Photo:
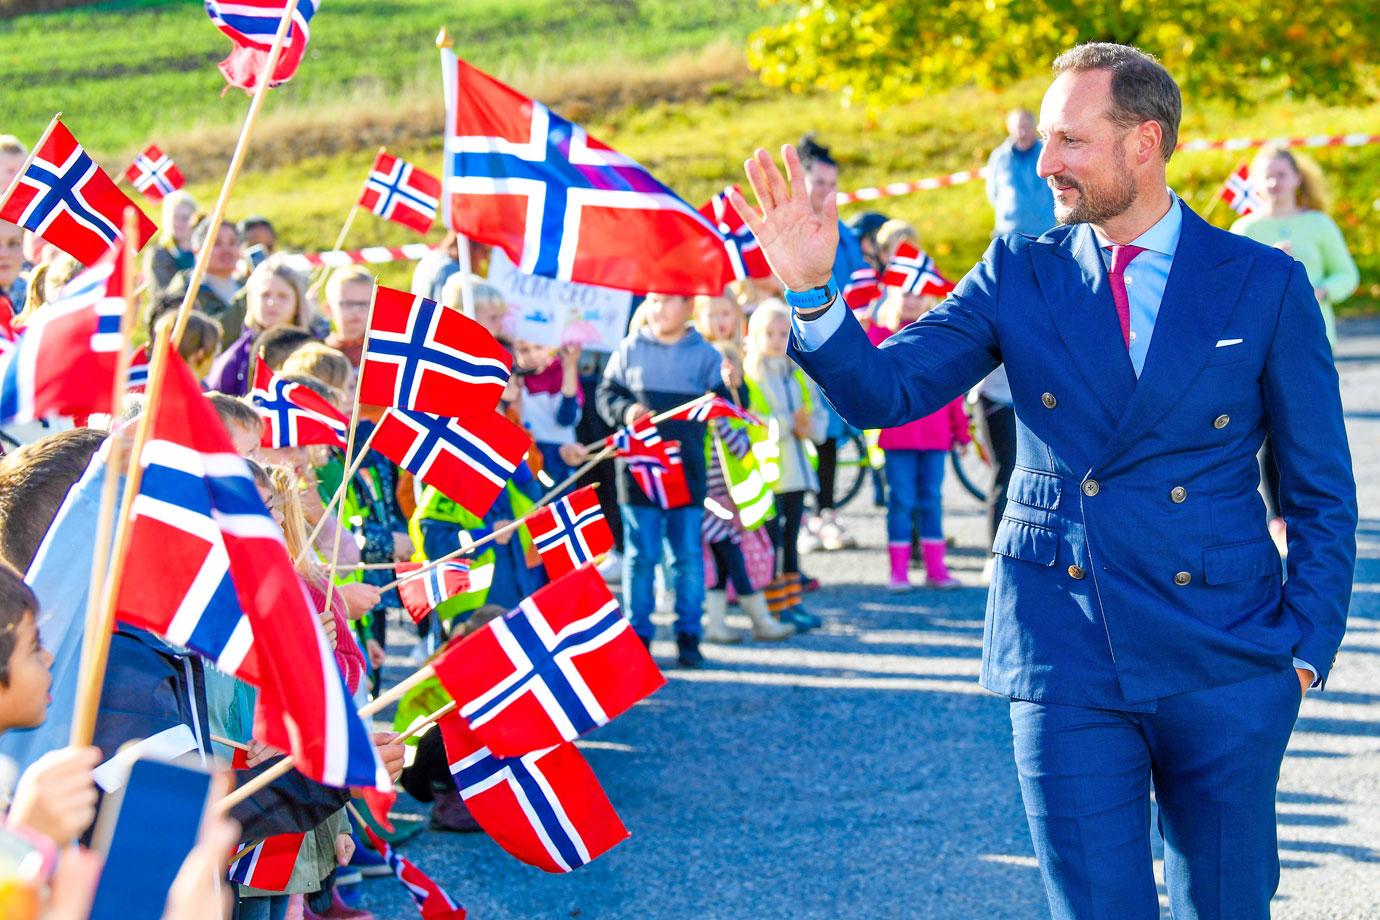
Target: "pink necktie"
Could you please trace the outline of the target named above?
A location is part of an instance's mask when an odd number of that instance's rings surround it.
[[[1130,321],[1129,300],[1124,279],[1124,271],[1136,256],[1145,250],[1137,246],[1112,244],[1111,249],[1112,263],[1108,273],[1112,293],[1125,343],[1129,351],[1130,335]]]

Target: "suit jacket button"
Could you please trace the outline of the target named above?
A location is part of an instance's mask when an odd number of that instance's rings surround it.
[[[1230,416],[1226,414],[1221,414],[1213,422],[1213,427],[1220,430],[1221,429],[1226,428],[1230,421]]]
[[[1052,393],[1046,392],[1041,397],[1043,405],[1048,409],[1054,409],[1057,405],[1057,399]]]
[[[1095,479],[1089,479],[1082,484],[1082,490],[1085,495],[1089,497],[1093,497],[1099,494],[1100,490],[1100,485]]]
[[[1075,564],[1068,567],[1067,572],[1072,579],[1079,580],[1083,579],[1085,576],[1085,570],[1081,567]]]
[[[1170,498],[1173,503],[1182,503],[1186,500],[1187,492],[1185,488],[1181,486],[1176,486],[1171,491]]]
[[[1174,576],[1174,583],[1179,586],[1186,586],[1191,583],[1192,577],[1190,573],[1181,571]]]

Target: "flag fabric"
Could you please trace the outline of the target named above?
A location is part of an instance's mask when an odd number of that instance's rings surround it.
[[[880,298],[882,291],[876,270],[869,266],[855,270],[841,292],[846,306],[853,310],[866,308]]]
[[[422,563],[401,563],[394,567],[398,579],[407,578],[398,585],[398,591],[404,607],[415,623],[419,623],[432,611],[444,601],[471,589],[468,562],[453,561],[443,563],[427,570],[422,576],[407,577],[423,568]]]
[[[220,62],[219,68],[230,85],[249,91],[257,86],[280,24],[289,4],[286,0],[205,0],[205,9],[213,24],[233,41],[235,46],[230,55]],[[290,27],[270,81],[270,86],[277,86],[293,78],[304,56],[310,39],[309,23],[319,6],[318,0],[298,0]]]
[[[522,273],[637,292],[720,295],[736,275],[716,226],[630,158],[588,136],[584,128],[467,64],[447,49],[441,51],[446,109],[443,213],[449,229],[502,249]]]
[[[482,416],[493,412],[508,381],[511,368],[511,356],[485,328],[458,311],[444,307],[424,297],[380,286],[377,291],[361,365],[360,401],[367,404],[449,416]]]
[[[136,249],[140,249],[158,229],[95,163],[63,123],[59,121],[13,186],[8,198],[0,206],[0,218],[28,229],[89,267],[120,243],[124,210],[135,206],[139,227]]]
[[[493,621],[448,648],[432,663],[438,679],[458,705],[458,711],[483,745],[499,756],[516,756],[579,737],[605,724],[666,683],[642,641],[636,636],[599,572],[591,565],[586,565],[538,590],[503,617]]]
[[[370,827],[363,826],[371,846],[386,862],[399,880],[412,896],[423,920],[464,920],[466,914],[465,909],[451,898],[448,893],[410,861],[396,853],[390,845],[376,834]]]
[[[945,297],[954,287],[954,283],[943,277],[937,268],[931,256],[909,241],[901,241],[888,264],[881,283],[888,287],[900,288],[904,293],[926,296]]]
[[[535,512],[526,520],[525,525],[550,580],[558,579],[613,548],[614,540],[600,505],[595,486],[590,484]]]
[[[760,427],[766,423],[754,414],[721,397],[716,396],[694,404],[671,415],[667,416],[667,420],[680,420],[704,423],[720,418],[736,420]]]
[[[622,458],[630,475],[646,495],[664,509],[672,509],[689,505],[691,498],[681,459],[679,442],[663,440],[650,416],[645,416],[606,438],[605,445],[615,448],[616,456]]]
[[[306,386],[285,380],[273,373],[261,356],[256,358],[256,366],[250,400],[264,421],[261,446],[267,448],[283,448],[322,444],[345,449],[348,430],[348,419],[326,400]]]
[[[1244,216],[1258,209],[1261,203],[1258,189],[1251,179],[1249,163],[1242,163],[1234,172],[1229,175],[1220,192],[1220,196],[1235,213]]]
[[[35,312],[16,343],[5,342],[0,354],[0,424],[35,421],[57,416],[79,416],[112,412],[112,391],[118,355],[125,342],[119,331],[125,307],[121,258],[122,246],[117,246],[92,267],[75,276],[62,289],[56,300]]]
[[[648,452],[662,441],[652,415],[646,415],[608,436],[604,443],[605,447],[613,447],[618,455],[625,455]]]
[[[455,712],[438,720],[454,782],[474,818],[496,843],[518,860],[552,873],[570,872],[596,858],[630,836],[592,771],[574,744],[569,742],[510,758],[499,757],[485,747]]]
[[[770,277],[772,273],[755,235],[750,231],[746,223],[729,201],[727,189],[715,195],[699,209],[700,213],[716,227],[722,237],[734,271],[735,277],[739,279],[757,279]],[[741,193],[741,189],[735,185],[731,187]]]
[[[475,515],[483,517],[517,469],[531,445],[531,437],[524,429],[496,413],[460,419],[394,409],[385,414],[372,441],[373,448]]]
[[[279,750],[292,751],[298,771],[328,786],[392,786],[356,709],[304,587],[289,558],[281,531],[264,506],[245,461],[235,454],[231,438],[180,356],[169,346],[167,372],[159,397],[151,406],[148,439],[138,460],[144,472],[132,510],[130,536],[116,612],[120,620],[152,631],[207,658],[220,670],[260,688],[254,737]],[[255,643],[255,635],[272,638]]]
[[[127,374],[128,392],[143,392],[147,385],[149,368],[148,345],[146,344],[137,348],[131,359]]]
[[[434,224],[442,189],[440,180],[398,157],[380,151],[366,181],[358,203],[379,217],[404,225],[422,234],[428,233]]]
[[[126,169],[124,176],[135,188],[152,200],[158,201],[185,185],[185,180],[181,172],[172,159],[155,144],[150,144],[147,148],[136,156],[132,164]]]
[[[227,879],[240,885],[267,891],[281,892],[287,888],[305,839],[305,833],[292,833],[271,836],[258,843],[230,864]]]

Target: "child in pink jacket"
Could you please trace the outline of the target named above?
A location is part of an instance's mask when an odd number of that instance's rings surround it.
[[[911,587],[908,574],[912,537],[918,522],[928,587],[955,588],[961,583],[950,575],[945,560],[945,542],[942,525],[942,487],[948,453],[955,444],[966,445],[971,440],[967,415],[960,397],[933,414],[880,433],[879,446],[885,451],[885,470],[888,487],[887,530],[891,591],[905,591]],[[939,304],[938,297],[908,293],[893,287],[877,312],[877,322],[867,332],[872,342],[877,345]]]

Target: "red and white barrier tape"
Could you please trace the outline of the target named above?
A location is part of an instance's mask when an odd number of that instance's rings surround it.
[[[1242,138],[1215,140],[1197,140],[1180,143],[1176,149],[1183,152],[1248,150],[1274,143],[1293,148],[1360,146],[1380,143],[1380,134],[1348,134],[1344,135],[1320,135],[1290,138]],[[984,178],[987,171],[983,168],[910,182],[892,183],[881,187],[867,188],[838,194],[837,200],[839,205],[911,194],[915,192],[957,185]]]
[[[424,243],[412,243],[397,247],[386,247],[380,246],[358,249],[294,254],[288,257],[290,265],[298,271],[306,272],[319,267],[338,268],[356,264],[375,264],[402,261],[417,261],[433,251],[434,247]]]

